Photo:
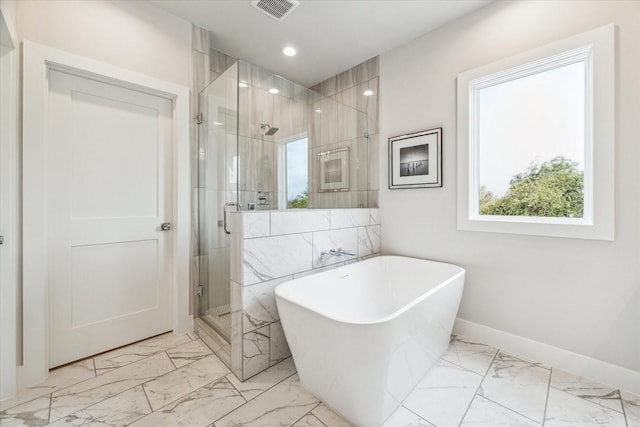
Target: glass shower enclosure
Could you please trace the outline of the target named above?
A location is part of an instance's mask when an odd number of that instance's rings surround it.
[[[199,279],[198,280],[196,316],[202,320],[226,341],[230,340],[229,287],[229,238],[224,229],[223,209],[226,203],[237,203],[238,189],[237,135],[238,129],[238,63],[235,63],[199,94],[198,153],[198,207],[199,211],[198,250]]]
[[[243,61],[238,61],[199,94],[200,122],[198,126],[198,192],[199,222],[198,243],[199,283],[195,317],[212,329],[228,343],[231,334],[230,311],[230,238],[226,231],[225,217],[233,210],[265,210],[307,208],[347,208],[368,207],[368,180],[369,146],[366,114]]]

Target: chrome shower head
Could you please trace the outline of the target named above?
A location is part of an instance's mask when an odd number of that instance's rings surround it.
[[[264,134],[264,135],[271,136],[275,134],[275,133],[280,129],[276,127],[272,127],[268,124],[264,123],[263,122],[260,126],[262,130],[268,129],[267,130]]]

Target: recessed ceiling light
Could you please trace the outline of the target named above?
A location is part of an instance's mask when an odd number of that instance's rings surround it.
[[[364,97],[365,96],[371,96],[375,93],[371,90],[368,89],[363,92]]]
[[[241,80],[239,82],[239,87],[244,88],[248,87],[248,85],[245,81]]]
[[[279,92],[280,91],[276,88],[270,88],[269,91],[269,93],[274,94],[278,94]]]
[[[287,46],[282,49],[282,53],[286,56],[287,56],[291,57],[296,55],[297,53],[296,49],[290,46]]]

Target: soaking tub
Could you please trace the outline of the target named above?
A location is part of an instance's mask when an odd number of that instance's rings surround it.
[[[397,256],[381,256],[280,284],[275,290],[277,305],[283,327],[302,385],[331,408],[359,427],[379,427],[388,418],[447,348],[462,293],[465,273],[464,269],[451,264]]]

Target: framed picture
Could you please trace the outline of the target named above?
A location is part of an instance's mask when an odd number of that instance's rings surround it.
[[[442,187],[442,162],[441,158],[442,148],[441,144],[442,128],[428,130],[389,138],[389,189],[409,188]]]
[[[319,187],[319,192],[342,191],[349,191],[349,147],[340,149],[318,153]]]

